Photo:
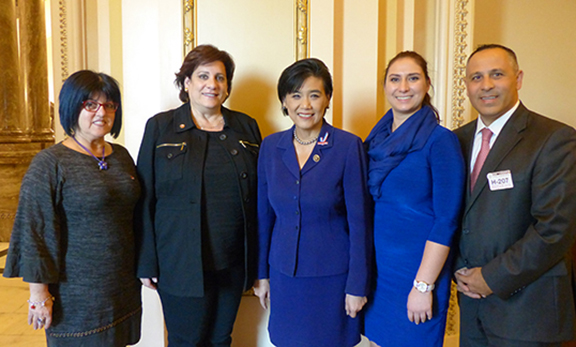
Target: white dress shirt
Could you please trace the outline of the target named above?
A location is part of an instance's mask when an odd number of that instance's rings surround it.
[[[503,115],[497,119],[488,126],[484,124],[480,116],[478,117],[473,146],[470,165],[470,172],[472,172],[477,157],[481,147],[482,141],[482,137],[481,130],[486,127],[491,130],[493,134],[490,140],[490,147],[491,149],[504,126],[518,107],[520,103],[519,99],[516,104],[508,111]]]

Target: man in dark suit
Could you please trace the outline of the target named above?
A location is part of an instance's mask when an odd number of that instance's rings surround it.
[[[523,72],[519,69],[515,53],[502,45],[485,45],[473,52],[468,61],[465,80],[469,99],[479,114],[478,119],[456,130],[468,165],[467,193],[457,253],[455,277],[458,285],[461,316],[460,347],[487,346],[510,347],[560,346],[562,341],[573,339],[575,318],[573,267],[571,249],[576,233],[576,133],[573,128],[530,111],[519,101],[518,92],[522,84]]]

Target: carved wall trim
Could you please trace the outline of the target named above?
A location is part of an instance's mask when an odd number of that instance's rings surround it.
[[[183,52],[184,58],[190,50],[196,47],[197,23],[197,12],[196,7],[195,0],[183,0]]]
[[[459,311],[457,297],[457,292],[456,285],[452,282],[451,287],[449,306],[447,316],[445,335],[448,336],[454,336],[459,335]]]
[[[59,25],[60,47],[60,63],[61,77],[62,83],[69,75],[69,67],[68,52],[67,17],[67,11],[66,0],[59,0],[58,10],[59,12]]]
[[[308,17],[309,9],[309,0],[295,0],[296,13],[295,16],[296,20],[295,27],[296,31],[295,36],[295,56],[297,60],[308,58],[309,46],[309,15]]]
[[[466,61],[471,50],[473,31],[473,16],[474,0],[436,0],[436,27],[435,31],[436,43],[433,78],[436,87],[433,99],[434,104],[440,112],[443,125],[450,129],[455,129],[469,120],[471,112],[469,103],[466,98],[464,78]]]
[[[470,119],[470,108],[469,103],[466,99],[465,76],[466,62],[471,50],[473,31],[473,16],[474,0],[450,0],[449,2],[437,1],[437,26],[436,31],[437,41],[436,65],[438,96],[436,100],[441,111],[445,116],[445,126],[451,129],[458,128]],[[459,322],[459,311],[456,286],[452,283],[450,302],[446,326],[446,336],[457,338],[460,329]]]
[[[469,28],[468,17],[469,12],[467,8],[469,0],[460,0],[455,2],[454,37],[453,69],[452,73],[453,77],[452,92],[452,128],[456,128],[462,125],[465,120],[464,116],[465,108],[465,85],[464,81],[466,70],[466,61],[470,50],[468,43],[468,32]]]
[[[309,0],[295,0],[295,54],[296,60],[307,58],[309,53]],[[182,6],[183,22],[183,55],[185,56],[191,50],[196,47],[197,25],[197,9],[195,0],[183,0]],[[65,20],[65,0],[60,0],[60,3],[64,3],[64,22]],[[66,37],[64,36],[61,31],[61,37]],[[62,20],[62,11],[60,17]],[[62,60],[64,63],[64,56]]]

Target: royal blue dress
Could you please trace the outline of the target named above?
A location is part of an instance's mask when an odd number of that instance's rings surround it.
[[[375,202],[374,233],[376,272],[373,293],[369,299],[365,317],[365,335],[380,346],[442,346],[449,300],[451,275],[450,258],[446,263],[436,283],[436,288],[433,292],[433,319],[417,325],[409,321],[407,315],[407,305],[408,297],[421,262],[426,240],[451,247],[454,233],[457,229],[464,187],[465,167],[458,140],[452,132],[438,124],[430,109],[425,108],[412,116],[393,133],[390,132],[391,112],[383,118],[366,141],[369,152],[370,189]],[[383,171],[372,170],[383,162],[388,161],[389,167],[383,169],[385,178],[381,181],[377,178]],[[398,149],[385,152],[384,146],[394,146]]]

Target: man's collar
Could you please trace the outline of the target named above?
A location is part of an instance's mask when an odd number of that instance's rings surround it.
[[[518,100],[514,106],[504,114],[498,118],[488,126],[484,124],[480,115],[479,116],[477,121],[477,125],[476,129],[475,134],[478,134],[484,127],[488,128],[497,136],[500,132],[504,126],[511,117],[513,113],[517,110],[520,104],[520,100]]]

